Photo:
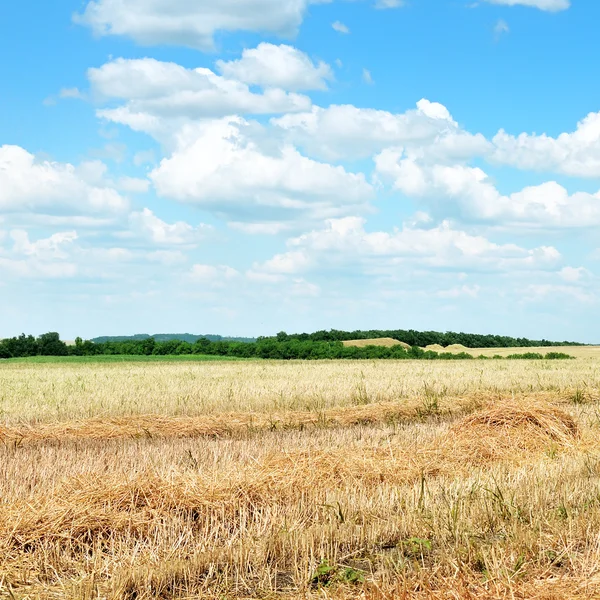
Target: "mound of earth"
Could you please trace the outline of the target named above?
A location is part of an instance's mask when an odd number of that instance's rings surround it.
[[[436,352],[444,352],[445,348],[442,346],[438,344],[430,344],[425,347],[425,350],[428,350]]]
[[[444,351],[455,352],[468,352],[471,350],[470,349],[461,344],[454,344],[447,346]]]
[[[372,339],[348,340],[342,342],[344,346],[364,347],[367,346],[380,346],[391,347],[399,345],[406,349],[410,349],[410,345],[392,338],[374,338]]]

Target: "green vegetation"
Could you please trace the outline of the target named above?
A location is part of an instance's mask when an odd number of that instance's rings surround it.
[[[123,360],[125,356],[137,360],[159,359],[168,360],[247,359],[251,358],[284,360],[351,359],[400,359],[441,360],[473,360],[473,356],[468,353],[435,352],[416,346],[406,349],[402,345],[390,346],[367,345],[362,347],[345,346],[339,341],[325,341],[272,338],[260,338],[254,343],[226,341],[211,341],[202,337],[194,343],[176,340],[158,342],[153,338],[115,342],[94,343],[77,338],[74,345],[69,346],[60,340],[58,333],[52,332],[36,337],[23,335],[0,341],[0,358],[24,358],[61,357],[68,360],[78,356],[81,360],[97,359],[110,360]],[[514,354],[507,358],[538,359],[555,359],[572,358],[565,354],[553,352],[544,356],[538,353]]]
[[[256,338],[242,337],[236,337],[222,336],[213,334],[199,335],[184,333],[169,333],[165,334],[137,334],[130,336],[101,336],[89,340],[95,343],[117,342],[130,341],[141,341],[153,338],[156,342],[179,341],[184,341],[193,344],[200,339],[207,339],[212,342],[221,341],[230,341],[252,343],[256,341]]]
[[[459,332],[445,332],[405,330],[358,330],[350,332],[331,329],[330,331],[323,330],[312,333],[290,334],[281,332],[273,338],[258,338],[259,341],[263,339],[275,339],[281,342],[296,340],[302,341],[328,342],[383,338],[392,338],[410,345],[422,347],[435,344],[445,347],[455,344],[460,344],[469,348],[499,348],[522,347],[573,346],[582,346],[586,344],[565,341],[560,342],[545,340],[532,340],[525,338],[516,338],[507,336],[474,334]]]

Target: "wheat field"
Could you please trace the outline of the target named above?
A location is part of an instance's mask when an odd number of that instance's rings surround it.
[[[163,598],[280,598],[385,599],[600,598],[600,361],[589,357],[570,361],[367,361],[56,364],[2,363],[0,373],[0,596],[10,598],[138,599]]]

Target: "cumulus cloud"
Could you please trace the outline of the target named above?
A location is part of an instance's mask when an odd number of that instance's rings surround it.
[[[245,122],[241,119],[224,119],[195,125],[178,136],[178,145],[170,157],[164,159],[149,175],[159,195],[206,208],[226,220],[240,223],[299,222],[329,218],[363,210],[373,195],[373,190],[362,174],[351,173],[342,168],[308,159],[290,145],[261,147],[259,142],[246,134],[243,129]]]
[[[455,229],[447,221],[429,229],[406,227],[388,232],[366,232],[364,219],[356,217],[345,218],[328,220],[326,229],[317,229],[288,241],[288,252],[276,255],[264,263],[254,265],[253,271],[279,275],[291,275],[322,270],[350,270],[355,274],[359,268],[363,273],[374,275],[389,275],[399,268],[414,267],[491,272],[512,272],[516,270],[540,270],[554,268],[561,257],[559,252],[551,246],[543,246],[529,250],[513,244],[496,244],[483,237]]]
[[[380,110],[360,108],[350,105],[333,105],[327,108],[314,106],[311,111],[285,115],[271,120],[272,124],[281,130],[292,143],[298,144],[314,155],[328,159],[363,158],[390,146],[403,146],[421,154],[428,152],[441,160],[466,158],[487,152],[490,144],[481,134],[474,135],[460,129],[445,106],[422,98],[415,108],[402,113],[392,113]]]
[[[144,45],[163,44],[183,45],[204,50],[213,48],[213,35],[219,31],[252,31],[290,36],[296,32],[303,19],[307,5],[325,0],[218,0],[154,0],[150,4],[145,0],[95,0],[88,3],[83,13],[74,16],[76,22],[89,26],[98,35],[118,35],[127,36]]]
[[[127,103],[117,108],[100,110],[97,115],[111,121],[127,125],[134,129],[152,133],[160,128],[160,119],[188,119],[211,118],[235,114],[263,114],[284,113],[310,109],[311,100],[305,96],[270,87],[261,93],[252,92],[246,83],[219,76],[207,68],[188,69],[172,62],[163,62],[150,58],[128,60],[120,58],[97,68],[89,69],[88,74],[94,93],[98,99],[122,99]],[[290,74],[290,81],[302,74]]]
[[[305,90],[322,90],[327,88],[327,81],[333,78],[332,68],[326,63],[320,60],[317,65],[304,53],[289,45],[275,45],[268,43],[262,43],[253,49],[245,49],[240,59],[226,62],[222,60],[217,61],[217,68],[225,77],[265,88],[279,88],[292,91]]]
[[[511,135],[501,130],[493,137],[494,150],[490,157],[492,161],[521,169],[539,171],[552,171],[571,176],[596,178],[600,177],[600,112],[588,114],[583,120],[578,123],[575,131],[570,133],[562,133],[556,138],[543,134],[539,135],[522,133],[517,136]]]
[[[49,279],[58,279],[74,277],[77,272],[77,266],[71,260],[72,245],[78,237],[76,232],[72,231],[55,233],[49,237],[31,241],[27,231],[18,229],[10,230],[10,237],[13,243],[13,247],[7,256],[0,255],[0,273],[18,278]]]
[[[392,182],[393,187],[409,196],[422,198],[431,205],[434,211],[447,215],[451,205],[460,219],[506,225],[520,225],[531,228],[575,228],[600,226],[600,192],[593,194],[581,192],[570,195],[564,187],[553,181],[534,186],[530,186],[509,195],[502,195],[491,182],[483,169],[459,164],[449,165],[424,163],[407,156],[400,150],[388,149],[379,154],[375,159],[377,171],[382,178]]]
[[[129,218],[129,223],[132,231],[150,240],[152,243],[162,245],[195,245],[212,232],[212,227],[204,224],[194,227],[184,221],[179,221],[172,224],[167,223],[158,217],[149,208],[144,208],[141,212],[132,212]]]
[[[570,0],[483,0],[486,2],[493,4],[511,6],[523,6],[535,8],[545,11],[556,12],[568,9],[570,6]]]
[[[62,232],[56,233],[47,238],[32,242],[30,240],[27,231],[18,229],[10,231],[10,236],[14,242],[13,251],[14,253],[46,259],[51,258],[66,258],[70,255],[65,250],[65,246],[71,245],[78,237],[76,231]]]
[[[58,215],[85,214],[115,214],[123,212],[128,206],[128,201],[115,190],[103,181],[104,170],[102,163],[86,163],[79,168],[72,165],[48,160],[39,161],[22,147],[5,145],[0,148],[0,212],[32,212]]]

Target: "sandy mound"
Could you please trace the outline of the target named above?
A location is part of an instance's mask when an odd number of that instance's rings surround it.
[[[428,350],[436,352],[444,352],[445,348],[442,346],[438,344],[430,344],[425,347],[425,350]]]
[[[447,346],[444,351],[457,352],[468,352],[471,350],[470,349],[461,344],[454,344]]]
[[[571,416],[550,404],[538,402],[523,404],[510,401],[489,406],[485,409],[461,420],[452,427],[442,443],[448,450],[460,455],[470,462],[480,463],[501,458],[512,458],[519,461],[529,453],[546,451],[571,446],[578,435],[578,427]]]
[[[391,347],[400,345],[406,349],[410,349],[410,345],[392,338],[374,338],[372,339],[348,340],[342,342],[344,346],[364,347],[367,346],[380,346]]]

